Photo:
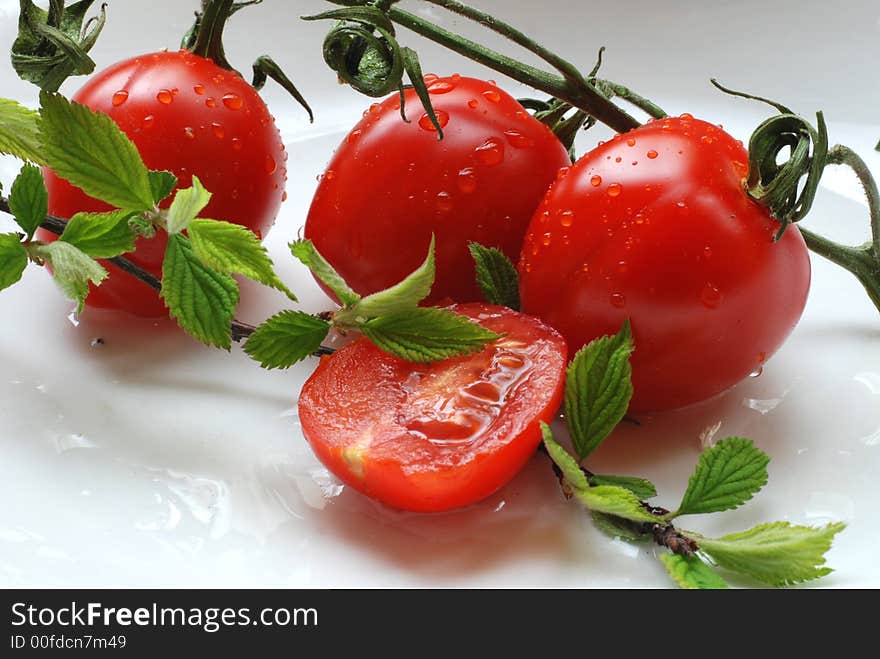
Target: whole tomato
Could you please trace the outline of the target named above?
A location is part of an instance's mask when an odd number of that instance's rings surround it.
[[[436,280],[427,304],[442,300],[471,301],[482,300],[468,249],[469,240],[499,248],[512,258],[517,258],[528,221],[560,168],[570,163],[565,149],[549,128],[530,116],[516,100],[490,82],[455,75],[441,78],[428,75],[425,79],[444,136],[442,141],[412,88],[406,91],[406,110],[411,123],[401,121],[399,95],[372,106],[337,150],[319,184],[307,218],[305,234],[358,294],[369,294],[397,283],[421,263],[433,233],[436,238]]]
[[[542,318],[565,336],[571,353],[598,336],[615,332],[626,318],[631,319],[636,349],[633,356],[634,411],[656,411],[687,405],[721,393],[757,369],[778,349],[802,315],[810,284],[810,260],[799,229],[790,225],[779,241],[773,242],[779,226],[765,207],[751,199],[744,190],[749,158],[743,145],[717,126],[685,116],[657,120],[617,137],[588,153],[556,181],[531,221],[519,265],[523,311]]]
[[[178,187],[189,187],[194,174],[214,196],[201,216],[240,224],[261,235],[270,230],[284,196],[287,157],[279,132],[263,101],[254,89],[236,73],[217,66],[214,62],[186,51],[151,53],[120,62],[95,75],[73,96],[73,100],[109,115],[136,145],[146,165],[151,169],[172,171],[179,179]],[[158,316],[167,313],[163,302],[155,291],[105,262],[111,276],[91,292],[86,303],[90,305],[124,310],[141,316]],[[49,213],[68,218],[80,211],[107,211],[108,207],[46,170],[45,177],[49,195]],[[139,239],[135,252],[125,257],[159,276],[167,237],[159,233],[153,240]],[[38,238],[51,241],[56,237],[41,230]]]

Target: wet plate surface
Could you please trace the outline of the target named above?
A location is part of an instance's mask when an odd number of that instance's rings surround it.
[[[295,411],[297,392],[313,366],[307,362],[287,372],[263,372],[235,348],[230,355],[198,346],[167,321],[145,321],[92,310],[77,319],[45,273],[32,270],[21,285],[0,294],[0,501],[0,585],[21,585],[566,586],[667,586],[669,582],[650,546],[633,546],[602,536],[576,506],[564,503],[546,460],[539,455],[509,486],[471,509],[440,515],[404,514],[385,509],[337,483],[313,457],[300,432]],[[876,475],[880,467],[880,319],[854,279],[814,258],[813,288],[804,318],[782,350],[755,376],[714,401],[622,428],[594,457],[598,471],[644,475],[658,483],[660,505],[675,505],[704,441],[735,434],[749,436],[772,457],[769,486],[740,511],[689,521],[689,527],[708,534],[733,531],[776,518],[814,525],[840,519],[849,523],[828,557],[836,573],[819,583],[828,586],[880,585],[880,570],[874,558],[878,524]],[[775,96],[806,113],[821,106],[828,112],[832,140],[853,146],[880,172],[880,158],[871,150],[880,135],[876,92],[857,89],[858,72],[841,66],[842,61],[878,61],[876,8],[858,2],[846,18],[804,12],[801,28],[840,41],[832,62],[820,63],[808,47],[780,55],[782,66],[804,61],[816,64],[809,90],[803,78],[771,82],[753,61],[711,35],[739,20],[741,8],[701,10],[702,2],[682,3],[688,28],[668,17],[640,16],[626,34],[602,33],[595,25],[615,26],[610,15],[591,15],[589,33],[564,51],[588,67],[595,44],[610,45],[609,73],[656,97],[671,109],[712,119],[743,140],[763,114],[759,107],[718,97],[704,82],[711,73]],[[249,32],[264,26],[263,47],[287,65],[320,114],[313,126],[279,92],[268,93],[291,154],[289,199],[266,243],[308,311],[328,308],[328,302],[304,270],[285,256],[285,245],[301,226],[315,182],[334,147],[368,102],[334,84],[333,75],[318,65],[322,30],[282,18],[283,10],[266,6],[242,13],[228,50],[244,64],[251,59]],[[190,13],[167,1],[167,12],[114,3],[107,33],[94,54],[101,67],[126,54],[174,44]],[[809,225],[843,240],[857,243],[867,236],[865,207],[853,178],[834,172],[826,177]],[[239,318],[256,323],[285,304],[282,296],[246,285]],[[572,22],[554,27],[511,3],[478,3],[535,30],[546,42]],[[646,42],[662,45],[663,84],[644,68]],[[33,103],[35,92],[15,80],[5,64],[0,75],[5,93]],[[0,43],[9,44],[18,2],[0,2]],[[436,48],[422,48],[427,71],[449,64]],[[772,32],[758,27],[755,43],[770,43]],[[7,185],[15,168],[4,162],[1,177]],[[869,52],[872,57],[848,58],[849,49]],[[175,16],[174,25],[162,25],[157,15]],[[642,3],[624,3],[637,17]],[[302,1],[303,13],[322,3]],[[480,69],[456,62],[462,73]],[[143,26],[133,38],[129,25]]]

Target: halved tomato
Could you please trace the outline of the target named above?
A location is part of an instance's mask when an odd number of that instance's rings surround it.
[[[556,331],[536,319],[499,306],[475,303],[449,307],[504,336],[480,352],[427,365],[415,364],[384,353],[362,337],[323,360],[303,387],[299,401],[299,414],[305,436],[321,462],[346,484],[394,508],[422,512],[441,511],[473,504],[500,489],[529,461],[540,441],[539,421],[550,422],[561,402],[567,357],[566,343]]]

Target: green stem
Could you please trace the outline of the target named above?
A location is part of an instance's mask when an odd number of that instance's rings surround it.
[[[472,19],[528,49],[558,69],[562,75],[550,74],[492,50],[431,23],[415,15],[392,6],[388,11],[388,16],[392,21],[409,29],[424,37],[513,79],[567,102],[589,114],[618,132],[624,132],[640,126],[636,120],[601,94],[569,63],[548,51],[511,26],[477,10],[449,0],[426,0],[431,3]]]
[[[222,68],[234,70],[226,57],[222,39],[226,22],[234,11],[233,0],[203,0],[203,10],[198,26],[198,31],[192,51],[196,55],[209,59]]]
[[[809,249],[819,255],[851,272],[863,286],[875,307],[880,311],[880,261],[877,257],[874,245],[870,242],[860,247],[845,246],[830,240],[803,227],[798,227]]]
[[[835,145],[828,153],[828,164],[842,164],[851,168],[856,175],[867,197],[871,222],[872,246],[875,255],[880,259],[880,195],[877,184],[864,160],[850,148],[842,145]]]

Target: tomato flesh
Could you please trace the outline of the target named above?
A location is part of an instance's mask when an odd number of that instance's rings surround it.
[[[406,90],[406,111],[411,123],[402,121],[398,94],[372,106],[340,145],[320,181],[307,218],[305,234],[358,294],[367,295],[399,282],[423,261],[432,235],[436,238],[436,280],[427,304],[445,300],[465,302],[482,300],[467,245],[470,240],[502,249],[512,260],[518,257],[527,224],[560,167],[570,164],[566,151],[550,129],[530,116],[516,100],[490,82],[458,76],[442,77],[426,76],[429,93],[445,135],[441,142],[413,89]]]
[[[742,144],[718,127],[685,115],[653,122],[613,139],[582,157],[551,189],[531,221],[519,265],[523,310],[544,320],[565,335],[571,353],[598,336],[616,332],[627,317],[632,321],[636,349],[633,355],[634,411],[655,411],[683,406],[719,394],[756,370],[779,348],[802,314],[810,284],[810,263],[804,240],[795,226],[789,227],[779,242],[773,242],[779,226],[765,207],[748,197],[743,188],[749,158]]]
[[[304,434],[321,462],[347,485],[397,509],[423,512],[442,511],[475,503],[501,488],[528,462],[540,441],[539,421],[550,422],[561,402],[567,351],[562,336],[538,320],[502,307],[475,303],[450,307],[505,336],[477,354],[455,358],[429,365],[414,364],[386,354],[362,337],[323,360],[302,389],[299,401],[299,414]]]
[[[136,145],[146,165],[151,169],[172,171],[179,179],[178,187],[189,187],[194,174],[213,195],[202,216],[241,224],[262,236],[271,228],[284,196],[287,157],[279,132],[262,99],[252,87],[236,73],[221,68],[209,60],[184,51],[147,54],[118,63],[90,78],[72,99],[109,115]],[[87,305],[119,309],[143,316],[159,316],[168,313],[156,292],[105,262],[111,276],[89,294]],[[49,213],[68,218],[79,211],[101,212],[111,208],[46,170],[45,178],[49,194]],[[153,273],[160,276],[166,238],[163,234],[151,240],[140,239],[129,259]],[[39,240],[51,241],[57,237],[45,231],[39,231]]]

